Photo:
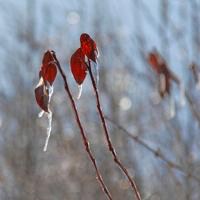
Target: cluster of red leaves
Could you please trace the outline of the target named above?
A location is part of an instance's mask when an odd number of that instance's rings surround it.
[[[171,82],[172,80],[176,82],[177,83],[179,83],[179,79],[176,76],[169,68],[166,62],[159,53],[155,50],[151,52],[150,52],[148,56],[148,62],[151,66],[154,71],[158,74],[159,78],[159,93],[162,98],[167,95],[170,95],[171,87]]]
[[[49,112],[49,108],[50,96],[51,96],[50,92],[51,92],[50,90],[54,81],[56,77],[57,71],[57,63],[54,51],[50,50],[49,50],[44,53],[44,54],[41,67],[39,73],[39,82],[35,89],[35,96],[37,104],[38,104],[43,111],[48,112]]]
[[[78,85],[81,85],[85,79],[85,78],[87,74],[87,64],[85,59],[87,58],[87,59],[91,60],[96,63],[97,62],[97,58],[98,52],[95,41],[86,33],[82,33],[80,37],[80,42],[81,46],[75,51],[71,57],[70,63],[73,76],[76,81]]]
[[[48,112],[49,112],[49,101],[50,103],[52,85],[56,77],[57,71],[57,59],[55,55],[55,52],[51,50],[47,50],[49,51],[46,51],[43,57],[42,64],[39,73],[39,82],[35,89],[35,96],[37,104],[38,104],[43,111]],[[98,52],[95,41],[88,35],[88,34],[84,33],[80,35],[80,48],[77,49],[73,54],[70,61],[71,69],[73,75],[78,85],[81,85],[85,79],[85,78],[87,74],[87,67],[86,58],[96,63],[97,62],[97,58]]]

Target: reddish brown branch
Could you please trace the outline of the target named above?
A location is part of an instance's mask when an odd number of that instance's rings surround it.
[[[100,102],[98,90],[92,73],[91,68],[90,60],[88,58],[88,65],[86,62],[90,76],[92,83],[96,98],[97,108],[102,124],[104,131],[107,143],[109,150],[111,153],[115,162],[124,173],[128,179],[133,190],[138,200],[141,200],[141,196],[138,189],[136,184],[134,180],[135,179],[132,179],[128,172],[128,171],[121,162],[118,158],[118,157],[113,146],[110,138],[109,135],[106,123],[102,110]]]
[[[190,173],[186,172],[185,171],[181,166],[171,161],[162,153],[160,149],[157,149],[157,150],[151,147],[145,142],[136,136],[127,131],[124,127],[118,124],[111,119],[109,117],[105,116],[105,119],[114,125],[120,130],[124,132],[126,135],[137,143],[144,147],[147,150],[166,163],[169,167],[174,169],[180,172],[185,176],[189,178],[190,177],[194,180],[198,182],[200,185],[200,179],[194,175]]]
[[[64,82],[64,86],[69,98],[75,115],[77,124],[80,130],[81,136],[82,136],[82,140],[84,144],[86,152],[87,152],[89,157],[93,164],[97,175],[97,178],[100,184],[101,188],[105,194],[108,199],[111,200],[112,200],[112,197],[103,180],[99,170],[98,169],[95,158],[94,157],[90,149],[89,143],[87,137],[85,133],[82,125],[80,119],[76,106],[75,102],[74,101],[70,90],[68,84],[66,76],[63,70],[62,69],[60,64],[56,57],[55,58],[57,62],[57,66],[60,73],[62,77]]]

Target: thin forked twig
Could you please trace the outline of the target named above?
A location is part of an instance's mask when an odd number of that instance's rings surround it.
[[[55,58],[57,62],[57,66],[60,73],[62,77],[64,82],[64,86],[70,100],[72,107],[73,110],[75,115],[77,124],[80,130],[81,136],[82,136],[82,140],[84,144],[86,152],[87,152],[89,157],[93,164],[96,172],[97,178],[97,179],[99,182],[102,190],[105,194],[107,198],[107,199],[112,200],[112,197],[104,182],[100,172],[97,166],[96,161],[90,149],[89,143],[87,137],[85,133],[82,125],[80,119],[76,106],[75,102],[74,101],[70,90],[68,84],[66,76],[63,70],[62,69],[60,64],[55,55]]]
[[[138,200],[141,200],[141,196],[138,189],[136,184],[129,174],[128,170],[124,166],[118,158],[118,157],[112,144],[108,131],[106,123],[102,110],[100,102],[98,90],[95,82],[94,77],[91,70],[91,64],[89,58],[88,60],[88,64],[86,63],[90,76],[90,78],[92,82],[93,87],[96,98],[96,104],[99,115],[101,120],[105,135],[107,144],[110,152],[111,152],[112,155],[115,162],[124,173],[128,179],[133,190]]]
[[[105,119],[111,123],[120,130],[124,132],[126,135],[137,143],[144,147],[147,150],[153,154],[157,157],[161,159],[166,164],[171,168],[172,168],[180,172],[186,177],[191,178],[196,181],[200,184],[200,178],[199,178],[194,175],[190,173],[185,172],[185,170],[179,165],[169,160],[159,149],[157,150],[151,147],[145,142],[136,136],[132,134],[128,131],[122,126],[113,121],[112,119],[107,116],[105,116]]]

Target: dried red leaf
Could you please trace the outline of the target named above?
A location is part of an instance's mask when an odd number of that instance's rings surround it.
[[[35,96],[37,104],[41,107],[40,108],[46,112],[49,112],[49,93],[47,88],[44,83],[42,76],[38,84],[35,89]]]
[[[162,73],[163,70],[161,65],[161,63],[162,65],[161,60],[159,56],[156,52],[153,52],[149,53],[148,61],[151,66],[153,70],[159,74]]]
[[[54,51],[50,50],[47,50],[44,54],[42,61],[42,65],[46,65],[51,62],[54,62],[55,60],[54,55]]]
[[[148,57],[148,61],[154,71],[161,77],[162,77],[162,82],[160,79],[159,84],[159,92],[161,97],[164,97],[167,93],[168,95],[170,94],[171,86],[171,80],[172,80],[179,84],[180,82],[176,75],[169,69],[165,61],[160,55],[157,51],[152,51],[154,52],[150,52]]]
[[[74,78],[79,85],[81,85],[83,82],[87,74],[87,65],[85,63],[84,57],[85,59],[85,57],[83,53],[81,48],[78,48],[75,52],[71,57],[70,63],[71,67],[72,75],[73,73]]]
[[[95,41],[86,33],[82,33],[80,37],[81,47],[82,50],[84,55],[85,55],[90,59],[95,62],[96,62],[97,58],[98,52]]]
[[[51,62],[46,65],[43,65],[41,69],[41,74],[45,81],[47,81],[51,84],[49,85],[52,85],[56,77],[57,71],[57,67],[55,63],[56,62]]]
[[[43,57],[41,69],[39,73],[40,78],[42,76],[44,80],[44,81],[48,81],[50,85],[52,85],[56,77],[57,73],[57,63],[55,59],[55,55],[53,51],[48,50],[47,53],[46,51]]]

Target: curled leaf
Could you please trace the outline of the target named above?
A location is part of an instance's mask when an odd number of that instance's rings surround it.
[[[50,84],[51,85],[52,85],[56,77],[57,73],[57,62],[55,58],[55,54],[54,51],[49,50],[46,52],[45,53],[43,57],[41,69],[39,73],[40,78],[42,76],[44,80],[44,81],[48,81]]]
[[[84,34],[81,34],[80,39],[81,44],[81,48],[83,52],[83,54],[87,56],[88,58],[89,59],[96,63],[97,61],[98,52],[95,41],[86,33],[82,33]]]
[[[85,57],[83,53],[81,48],[80,48],[75,51],[75,52],[71,57],[70,63],[71,67],[71,69],[73,76],[77,83],[77,84],[81,85],[83,82],[87,74],[87,66],[84,59],[85,59]]]
[[[47,65],[43,65],[41,69],[41,74],[45,81],[47,81],[51,84],[49,85],[52,85],[56,77],[57,72],[57,68],[55,63],[53,62],[48,63]]]
[[[55,56],[54,58],[55,52],[52,50],[48,50],[44,53],[42,61],[42,65],[46,65],[51,62],[55,62]]]
[[[164,59],[159,55],[157,51],[152,51],[154,52],[150,52],[148,57],[148,61],[154,71],[159,74],[168,74],[169,72],[169,70]]]
[[[52,94],[53,94],[53,85],[52,85],[56,77],[57,73],[57,67],[59,64],[54,51],[50,50],[49,50],[45,52],[44,57],[43,55],[42,65],[39,72],[39,77],[40,79],[38,84],[35,89],[35,98],[37,103],[42,110],[39,114],[38,117],[42,117],[44,113],[47,115],[48,119],[47,135],[45,145],[43,150],[46,151],[47,149],[48,144],[51,132],[52,126],[52,113],[50,109],[49,110],[49,106]]]
[[[161,69],[160,65],[161,63],[159,61],[159,57],[157,53],[155,52],[150,52],[148,56],[148,61],[154,71],[158,73],[158,74],[161,73]]]
[[[41,77],[39,82],[35,89],[35,96],[37,104],[41,107],[40,108],[46,112],[49,112],[49,92],[46,86],[45,86],[43,78]]]
[[[178,78],[168,67],[166,62],[158,52],[154,50],[154,51],[149,53],[148,57],[148,61],[152,68],[159,76],[159,90],[160,96],[163,98],[166,94],[170,95],[171,86],[171,82],[172,80],[178,84],[180,84],[180,80]]]

